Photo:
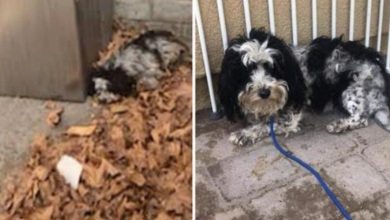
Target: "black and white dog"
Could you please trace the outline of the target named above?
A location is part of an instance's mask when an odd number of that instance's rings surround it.
[[[166,31],[152,30],[142,34],[137,38],[126,44],[105,63],[99,67],[91,70],[88,89],[88,95],[96,95],[99,102],[110,103],[118,100],[123,96],[127,96],[134,92],[134,88],[135,84],[142,84],[146,90],[155,89],[159,84],[159,79],[169,74],[168,70],[172,70],[175,65],[185,60],[189,54],[189,50],[187,46],[176,38],[171,32]]]
[[[331,133],[341,133],[345,131],[366,127],[372,115],[384,129],[390,131],[389,112],[389,82],[383,59],[380,54],[355,42],[342,42],[341,38],[331,39],[324,37],[317,38],[308,47],[295,47],[288,45],[282,40],[266,32],[262,29],[252,29],[249,38],[242,36],[232,40],[225,54],[222,64],[219,82],[219,97],[227,119],[234,122],[237,116],[241,118],[253,116],[256,120],[252,126],[232,133],[229,140],[239,146],[251,145],[269,135],[269,117],[273,114],[276,118],[275,133],[287,135],[291,132],[298,132],[303,110],[306,106],[317,112],[321,112],[327,104],[332,104],[346,111],[349,116],[330,123],[326,128]]]

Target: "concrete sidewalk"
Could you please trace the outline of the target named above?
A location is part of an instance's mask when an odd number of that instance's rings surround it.
[[[196,214],[198,220],[230,220],[234,219],[273,220],[343,220],[342,216],[312,175],[303,168],[282,156],[274,147],[269,137],[253,147],[242,148],[236,147],[228,142],[229,133],[243,127],[242,123],[231,125],[224,119],[212,122],[208,118],[209,111],[197,112],[196,139]],[[320,173],[339,199],[355,220],[390,220],[390,134],[374,123],[368,127],[339,135],[328,134],[325,130],[326,124],[341,116],[334,114],[316,115],[306,114],[303,123],[302,131],[287,138],[277,137],[280,144],[298,157],[314,166]]]
[[[13,173],[22,167],[26,162],[25,160],[29,151],[29,147],[35,135],[41,133],[50,135],[51,134],[57,134],[63,131],[69,126],[88,122],[94,111],[89,102],[80,103],[58,102],[56,103],[64,108],[64,112],[62,116],[62,121],[58,127],[54,128],[50,128],[46,123],[46,117],[49,112],[44,105],[45,101],[41,100],[5,97],[0,97],[0,184],[4,177]]]

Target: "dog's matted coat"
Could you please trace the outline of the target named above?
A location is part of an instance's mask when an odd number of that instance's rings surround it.
[[[185,44],[178,40],[171,32],[159,30],[154,30],[143,33],[138,37],[127,43],[105,63],[97,68],[93,68],[90,74],[88,95],[95,95],[100,102],[107,103],[116,101],[122,97],[130,95],[134,89],[134,84],[142,84],[147,89],[155,89],[159,84],[159,80],[163,77],[169,75],[169,70],[173,69],[176,64],[183,62],[188,55],[189,49]]]
[[[226,52],[222,63],[218,95],[228,120],[233,121],[238,117],[246,117],[253,116],[256,120],[253,125],[231,134],[230,141],[240,146],[249,145],[257,142],[269,134],[268,118],[272,115],[276,115],[275,133],[280,134],[286,134],[299,131],[299,123],[302,117],[302,110],[305,105],[318,112],[322,111],[327,104],[331,103],[345,110],[350,116],[338,120],[328,125],[327,130],[332,133],[338,133],[348,130],[367,126],[369,117],[374,115],[377,120],[386,130],[390,130],[388,101],[389,97],[389,85],[383,60],[380,54],[355,42],[349,42],[345,43],[339,38],[333,40],[323,37],[315,39],[309,47],[293,47],[288,45],[282,40],[266,32],[262,29],[253,29],[250,33],[249,38],[242,36],[232,40]]]

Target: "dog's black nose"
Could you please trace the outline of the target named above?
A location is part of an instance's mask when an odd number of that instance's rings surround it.
[[[259,91],[259,96],[263,99],[267,99],[270,95],[270,91],[271,90],[267,89],[264,88]]]

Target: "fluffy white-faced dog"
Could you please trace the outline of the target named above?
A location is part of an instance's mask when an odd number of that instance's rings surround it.
[[[243,36],[235,39],[230,43],[223,60],[219,82],[219,97],[228,121],[234,121],[237,116],[241,118],[252,116],[256,119],[253,125],[231,134],[230,141],[239,146],[251,145],[269,135],[269,117],[273,114],[276,118],[275,133],[287,135],[291,132],[298,132],[303,109],[306,105],[314,111],[321,112],[329,102],[344,110],[348,113],[348,117],[339,119],[326,126],[329,133],[338,133],[367,126],[369,118],[373,116],[385,129],[390,131],[389,114],[389,83],[384,63],[380,54],[355,42],[342,42],[341,38],[331,39],[323,37],[315,39],[309,47],[291,47],[280,39],[267,33],[262,29],[250,31],[249,38]]]
[[[108,103],[117,101],[120,97],[130,95],[133,91],[134,84],[142,84],[147,89],[155,89],[159,84],[159,79],[167,75],[172,68],[179,62],[185,59],[189,51],[187,46],[181,42],[168,31],[148,31],[137,38],[126,44],[106,63],[101,67],[92,70],[90,74],[89,91],[89,95],[96,95],[99,102]]]

